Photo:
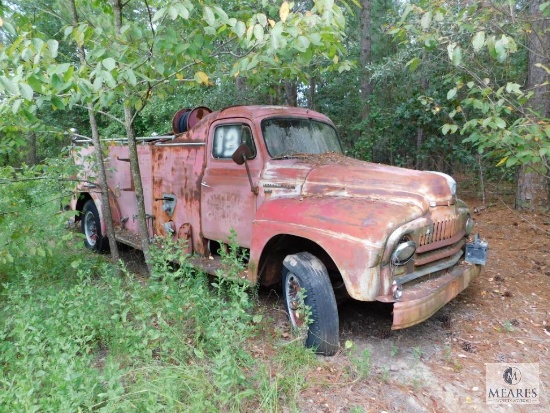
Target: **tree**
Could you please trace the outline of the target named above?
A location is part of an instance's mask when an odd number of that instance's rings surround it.
[[[95,156],[99,171],[99,176],[102,199],[109,200],[109,191],[107,183],[107,175],[103,157],[103,152],[101,149],[101,144],[96,114],[94,108],[93,101],[88,101],[87,106],[93,145],[96,149]],[[101,205],[102,212],[106,225],[112,260],[115,266],[119,264],[120,257],[116,239],[111,208],[109,202],[102,202]],[[73,27],[77,27],[80,22],[76,6],[75,0],[69,0],[69,4],[72,20]],[[80,45],[77,50],[81,66],[86,66],[86,50],[84,46]]]
[[[303,74],[302,68],[314,60],[327,62],[335,68],[343,64],[341,42],[345,22],[341,9],[331,0],[317,0],[309,10],[301,3],[292,8],[286,0],[278,8],[264,0],[260,13],[228,3],[225,10],[210,0],[197,5],[187,0],[147,0],[124,3],[117,1],[96,0],[93,4],[82,1],[73,4],[83,10],[76,14],[88,20],[71,20],[65,3],[53,3],[49,15],[74,24],[65,24],[63,42],[66,49],[81,50],[79,63],[73,54],[59,54],[60,43],[41,33],[18,31],[10,24],[6,27],[10,35],[0,63],[4,76],[0,77],[0,92],[6,96],[0,102],[0,113],[21,111],[34,119],[37,110],[47,104],[59,110],[80,107],[115,118],[108,110],[113,105],[122,102],[124,118],[115,120],[123,125],[131,148],[135,142],[135,119],[153,96],[166,97],[175,86],[183,83],[209,85],[221,78],[246,76],[248,80],[270,78],[275,81],[298,78]],[[143,250],[147,253],[149,240],[144,207],[140,209],[140,223]],[[142,205],[141,176],[134,168],[137,203]],[[137,156],[130,156],[133,169],[137,164]]]
[[[541,173],[547,167],[546,158],[550,150],[550,127],[546,106],[540,109],[538,93],[548,104],[547,83],[539,77],[548,75],[548,48],[544,49],[548,33],[549,2],[530,2],[536,14],[523,12],[520,2],[515,9],[500,3],[454,5],[438,1],[422,1],[417,5],[407,5],[402,18],[391,31],[395,38],[403,42],[416,55],[406,63],[412,69],[419,67],[421,53],[427,52],[433,56],[444,57],[448,65],[446,101],[436,100],[428,96],[423,99],[427,106],[433,105],[449,115],[441,130],[444,135],[459,133],[465,137],[464,143],[475,145],[480,153],[491,159],[496,159],[496,166],[517,167],[523,165],[530,171]],[[522,48],[526,38],[530,39],[529,54],[540,59],[534,62],[539,78],[532,83],[533,89],[523,88],[528,67],[526,50]],[[534,185],[535,179],[523,180],[519,179],[518,194],[527,193],[529,197],[547,192],[535,188],[525,191],[525,186]],[[538,204],[548,208],[548,195]],[[540,42],[540,47],[531,42],[536,39]]]
[[[528,42],[528,54],[527,83],[526,88],[534,93],[527,103],[534,116],[533,121],[537,123],[537,118],[546,123],[546,130],[550,132],[550,14],[545,16],[540,12],[550,3],[540,0],[532,0],[529,5],[531,28],[527,34]],[[550,209],[550,166],[548,162],[550,151],[540,152],[540,162],[532,161],[521,165],[518,172],[515,209],[529,210]]]

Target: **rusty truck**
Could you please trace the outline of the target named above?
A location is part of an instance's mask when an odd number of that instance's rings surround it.
[[[393,329],[405,328],[426,320],[468,286],[479,273],[486,260],[487,244],[473,235],[474,221],[466,204],[457,197],[455,180],[443,173],[414,170],[351,159],[344,154],[335,126],[327,116],[305,108],[270,106],[235,106],[216,111],[203,107],[179,110],[172,118],[172,133],[140,139],[138,154],[150,237],[162,236],[185,241],[195,264],[213,275],[221,262],[218,252],[234,236],[233,242],[248,253],[247,269],[243,276],[252,283],[281,288],[291,325],[298,328],[306,326],[305,343],[321,354],[332,355],[339,349],[339,323],[337,298],[342,296],[361,301],[376,301],[393,304]],[[112,139],[108,144],[107,166],[109,199],[118,241],[139,248],[136,194],[130,168],[128,146],[121,140]],[[99,251],[107,246],[105,222],[101,212],[102,196],[96,185],[88,180],[80,185],[72,201],[88,248]],[[78,158],[94,149],[76,138]],[[303,315],[304,307],[310,309],[308,320]]]

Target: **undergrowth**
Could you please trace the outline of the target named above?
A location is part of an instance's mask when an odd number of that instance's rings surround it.
[[[64,217],[60,216],[56,205],[31,200],[37,207],[26,211],[27,230],[17,233],[17,248],[35,248],[35,254],[26,257],[11,248],[4,249],[4,258],[9,253],[11,258],[0,262],[2,288],[0,294],[0,412],[68,412],[89,411],[112,412],[217,412],[297,410],[296,401],[309,371],[315,364],[315,356],[300,345],[279,343],[265,335],[269,319],[257,311],[255,291],[247,284],[232,277],[242,270],[243,257],[230,245],[223,258],[228,277],[210,278],[192,268],[180,245],[164,240],[151,249],[153,269],[150,279],[140,279],[124,269],[124,277],[118,277],[114,267],[105,257],[84,251],[80,237],[64,228]],[[5,216],[0,222],[0,231],[13,227],[16,217]],[[36,251],[36,232],[45,240],[37,245],[45,251]],[[257,348],[264,345],[261,353],[269,356],[259,357]]]

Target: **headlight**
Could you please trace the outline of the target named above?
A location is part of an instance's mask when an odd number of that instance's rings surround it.
[[[392,264],[397,265],[403,265],[407,263],[411,259],[415,252],[417,247],[415,242],[411,241],[406,241],[398,244],[391,256]]]
[[[467,236],[470,235],[474,227],[475,223],[473,219],[469,214],[468,217],[466,221],[465,230]]]

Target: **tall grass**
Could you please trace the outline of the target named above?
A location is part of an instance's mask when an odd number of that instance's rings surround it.
[[[52,196],[51,187],[40,188],[40,183],[32,182],[32,195],[25,205],[25,231],[18,233],[16,245],[4,243],[0,255],[11,259],[0,260],[2,287],[0,293],[0,412],[67,412],[90,411],[113,412],[220,412],[297,410],[297,399],[305,384],[304,378],[315,363],[315,357],[298,343],[286,345],[266,335],[270,320],[258,307],[254,290],[247,285],[222,277],[213,280],[191,267],[180,246],[167,241],[152,250],[153,273],[150,279],[141,279],[126,271],[124,277],[118,277],[114,268],[104,257],[83,251],[80,237],[64,228],[64,217],[59,214],[57,201],[47,202]],[[243,258],[234,247],[222,252],[227,276],[242,270]],[[5,238],[14,233],[14,225],[23,222],[22,212],[13,216],[10,211],[0,222],[0,231]],[[0,208],[16,198],[25,185],[21,181],[17,192],[4,190]],[[266,357],[259,357],[253,349],[264,348]]]

